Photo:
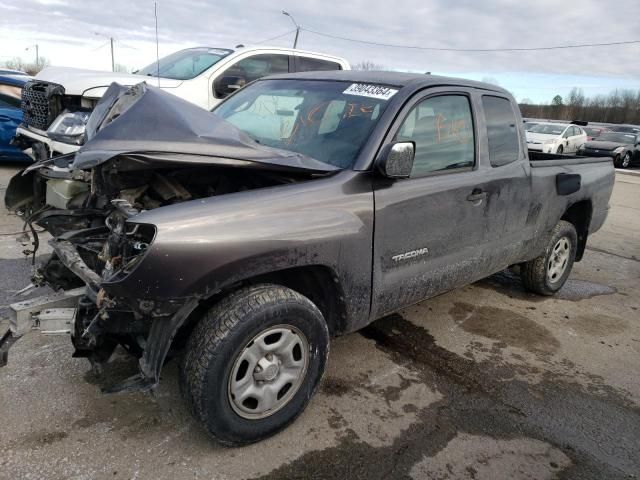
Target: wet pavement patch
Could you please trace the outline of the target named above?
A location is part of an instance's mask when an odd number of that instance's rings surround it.
[[[342,433],[336,446],[317,451],[312,451],[262,477],[266,479],[376,479],[409,478],[415,471],[414,467],[435,456],[459,435],[473,435],[499,440],[532,439],[549,445],[549,451],[559,451],[570,459],[570,465],[562,470],[553,454],[539,459],[553,477],[578,480],[627,479],[640,472],[640,411],[613,388],[600,384],[594,393],[579,384],[549,373],[543,374],[540,382],[533,384],[516,378],[509,365],[494,359],[476,362],[439,347],[427,331],[396,314],[373,323],[361,332],[364,336],[375,341],[377,347],[386,353],[397,363],[413,370],[421,381],[440,392],[444,398],[418,411],[418,420],[410,426],[388,446],[374,447],[362,441],[352,429],[345,428],[338,412],[334,411],[329,423]],[[470,459],[464,471],[475,472],[478,466]]]
[[[601,295],[609,295],[617,293],[616,289],[609,286],[582,280],[573,280],[569,279],[559,292],[553,297],[565,300],[578,301],[595,297]]]
[[[456,302],[449,312],[456,322],[458,326],[469,333],[492,339],[536,353],[551,353],[559,349],[559,343],[553,336],[549,330],[524,316],[509,310],[487,306],[476,306],[461,302]]]
[[[565,324],[577,332],[596,337],[607,336],[623,333],[628,325],[626,320],[620,318],[601,314],[584,314],[564,320]]]
[[[506,294],[510,297],[530,301],[540,302],[549,299],[557,299],[573,301],[579,301],[595,297],[601,295],[609,295],[617,293],[617,289],[613,287],[583,280],[572,279],[568,279],[563,287],[555,294],[551,297],[546,297],[531,293],[525,290],[518,274],[511,270],[506,270],[479,281],[475,285],[481,288],[486,288]]]
[[[320,388],[323,393],[330,396],[336,396],[340,397],[350,393],[354,392],[353,386],[346,381],[340,378],[334,377],[325,377],[322,383]]]

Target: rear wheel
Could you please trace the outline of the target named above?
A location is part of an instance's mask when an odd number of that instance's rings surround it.
[[[577,234],[574,225],[565,221],[560,221],[554,228],[549,239],[544,253],[531,261],[524,263],[521,267],[521,277],[524,287],[528,290],[546,296],[553,295],[563,286],[570,274],[577,250]]]
[[[240,445],[254,442],[275,434],[293,421],[305,408],[316,389],[324,371],[329,348],[329,336],[326,323],[320,311],[309,299],[290,289],[281,286],[265,284],[241,289],[224,299],[210,310],[195,328],[190,338],[181,371],[181,385],[184,397],[193,414],[202,422],[209,434],[222,443],[230,445]]]

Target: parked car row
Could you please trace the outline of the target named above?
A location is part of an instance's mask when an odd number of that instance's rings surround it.
[[[16,139],[24,149],[31,148],[37,160],[77,151],[85,140],[85,129],[90,113],[113,81],[128,87],[143,82],[156,86],[207,110],[211,109],[227,96],[251,82],[268,75],[309,71],[336,70],[350,70],[349,63],[344,59],[320,53],[282,48],[238,46],[234,49],[201,47],[178,51],[132,74],[95,71],[61,67],[51,67],[44,70],[25,86],[22,98],[22,108],[24,115],[24,124],[17,129]]]
[[[605,125],[599,124],[591,125],[586,122],[573,122],[569,124],[551,120],[543,121],[536,119],[535,121],[529,120],[524,120],[524,126],[528,149],[535,152],[562,154],[571,153],[581,156],[592,156],[611,157],[618,168],[628,168],[640,161],[640,127],[631,125]]]
[[[209,111],[224,98],[249,83],[268,75],[295,72],[350,69],[348,62],[341,58],[319,53],[290,49],[263,47],[245,47],[240,45],[234,49],[202,47],[181,50],[161,59],[132,74],[94,71],[62,67],[49,67],[33,78],[21,72],[0,69],[0,159],[27,161],[37,160],[77,151],[86,139],[85,130],[90,114],[110,84],[114,82],[129,86],[142,82],[155,85]],[[610,153],[618,167],[626,168],[637,160],[637,141],[628,137],[640,135],[640,126],[576,122],[569,123],[556,120],[523,119],[529,150],[545,153],[561,154],[586,152],[596,150]],[[611,149],[586,146],[608,132],[619,132],[627,135],[620,144]]]

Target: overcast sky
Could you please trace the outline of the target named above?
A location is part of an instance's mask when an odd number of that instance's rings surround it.
[[[280,13],[282,9],[288,10],[303,27],[329,34],[384,43],[449,48],[509,48],[640,40],[640,0],[584,0],[568,2],[553,0],[518,1],[504,0],[399,0],[391,1],[369,0],[244,1],[234,0],[158,0],[160,56],[190,46],[233,47],[239,43],[252,44],[294,29],[290,19]],[[566,94],[573,85],[584,88],[585,94],[607,93],[614,88],[640,88],[640,44],[621,46],[530,52],[471,53],[423,51],[367,45],[324,37],[303,30],[298,47],[343,56],[353,63],[366,59],[392,69],[443,73],[477,79],[490,78],[510,90],[520,99],[527,97],[536,101],[549,101],[555,93]],[[153,0],[0,0],[0,63],[18,55],[28,60],[36,55],[32,45],[39,44],[40,54],[56,65],[100,69],[110,69],[110,57],[107,36],[115,37],[116,62],[139,69],[155,59]],[[292,34],[267,43],[279,46],[291,46]]]

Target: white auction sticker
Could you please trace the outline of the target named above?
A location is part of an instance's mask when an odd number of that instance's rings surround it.
[[[399,91],[399,90],[379,85],[369,84],[354,83],[343,92],[343,94],[354,95],[387,100],[389,99]]]

